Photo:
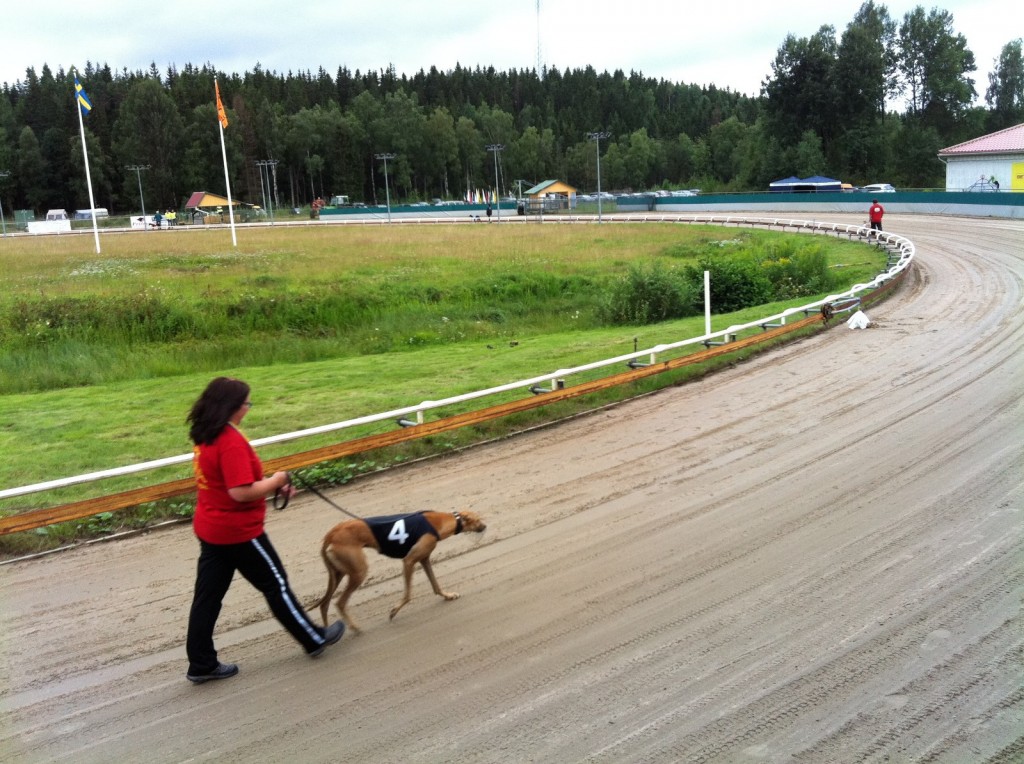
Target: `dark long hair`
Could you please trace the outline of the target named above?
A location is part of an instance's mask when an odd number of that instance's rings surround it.
[[[219,377],[212,380],[194,404],[186,420],[190,425],[190,437],[194,444],[211,444],[222,431],[236,411],[243,405],[250,393],[250,385],[240,380],[227,377]]]

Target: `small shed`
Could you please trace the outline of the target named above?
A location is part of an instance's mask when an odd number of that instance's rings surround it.
[[[942,149],[937,156],[946,164],[946,191],[983,190],[1024,191],[1024,123]]]
[[[558,209],[575,209],[577,189],[559,180],[546,180],[525,191],[524,196],[529,210],[533,211],[541,209],[545,211],[552,211]]]

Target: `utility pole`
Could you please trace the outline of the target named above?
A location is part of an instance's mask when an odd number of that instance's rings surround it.
[[[397,155],[394,153],[379,153],[374,155],[377,160],[383,160],[384,166],[387,210],[387,218],[389,223],[391,223],[391,214],[387,167],[387,161],[395,159]]]
[[[267,167],[267,190],[264,194],[264,199],[265,207],[268,203],[268,194],[269,196],[269,209],[271,225],[274,221],[273,210],[273,191],[271,185],[271,173],[273,171],[276,179],[276,166],[279,160],[258,160],[254,163],[260,168],[261,180],[261,190],[263,190],[263,177],[264,173],[263,168]]]
[[[491,144],[486,146],[486,150],[492,153],[494,157],[496,200],[497,222],[500,222],[500,201],[501,193],[499,184],[498,167],[498,154],[505,149],[504,144]]]
[[[126,165],[125,169],[129,171],[135,171],[137,175],[138,184],[140,196],[140,203],[142,210],[142,214],[143,230],[148,231],[149,227],[146,223],[146,216],[143,193],[141,182],[141,171],[145,171],[150,169],[150,165]]]
[[[0,193],[0,223],[2,223],[2,235],[6,238],[6,223],[5,218],[3,213],[2,200],[2,193]],[[0,179],[5,179],[10,175],[10,171],[0,171]]]
[[[602,207],[601,184],[600,161],[600,139],[610,137],[611,132],[603,131],[596,131],[587,133],[588,138],[595,141],[597,152],[597,192],[599,225],[602,221]]]

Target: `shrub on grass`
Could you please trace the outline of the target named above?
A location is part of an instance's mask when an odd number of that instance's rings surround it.
[[[705,255],[698,259],[697,264],[686,267],[686,279],[694,293],[703,295],[704,271],[710,272],[710,295],[712,310],[716,313],[726,313],[769,302],[773,300],[773,288],[770,280],[760,265],[747,255],[735,256],[713,256]]]
[[[783,240],[769,245],[766,259],[762,263],[762,267],[773,286],[776,300],[785,300],[793,298],[818,294],[830,291],[835,284],[835,278],[829,267],[827,253],[819,242],[797,242],[790,240]]]
[[[649,265],[640,264],[632,266],[624,277],[614,283],[607,299],[600,309],[602,320],[614,325],[640,325],[684,317],[695,313],[695,290],[679,272],[656,261]]]
[[[3,318],[0,333],[4,340],[31,346],[48,344],[58,339],[145,341],[172,341],[191,334],[193,327],[193,317],[188,310],[157,294],[149,292],[115,297],[58,297],[17,301]]]

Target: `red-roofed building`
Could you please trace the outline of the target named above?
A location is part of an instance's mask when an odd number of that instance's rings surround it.
[[[946,191],[979,190],[1024,191],[1024,122],[1022,124],[964,142],[941,150],[937,156],[946,164]]]
[[[227,221],[222,213],[226,211],[229,205],[227,197],[202,191],[192,193],[185,206],[191,217],[191,223],[198,222],[202,223],[211,222],[218,223]],[[230,205],[233,209],[241,204],[236,200],[232,200]]]
[[[186,209],[200,209],[206,211],[211,211],[217,208],[226,208],[229,203],[227,198],[219,195],[202,191],[192,193],[185,206]],[[231,205],[237,207],[240,203],[236,200],[232,200]]]

